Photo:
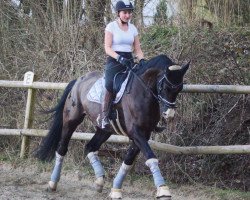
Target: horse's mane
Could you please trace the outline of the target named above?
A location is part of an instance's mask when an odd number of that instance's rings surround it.
[[[169,66],[174,65],[174,63],[165,55],[159,55],[157,56],[152,58],[146,62],[144,66],[140,66],[140,67],[137,71],[136,73],[139,75],[143,74],[145,72],[149,69],[153,68],[160,69],[165,69]]]

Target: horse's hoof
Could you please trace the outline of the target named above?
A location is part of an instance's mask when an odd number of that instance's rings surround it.
[[[171,194],[168,187],[166,186],[160,186],[162,187],[158,187],[157,190],[156,198],[162,200],[171,200]]]
[[[98,177],[94,183],[95,190],[100,193],[102,192],[104,184],[104,178],[102,177]]]
[[[57,183],[55,182],[49,181],[47,189],[48,192],[55,192],[57,188]]]
[[[51,192],[56,192],[56,189],[53,189],[48,186],[46,189],[46,192],[53,193]]]
[[[99,185],[95,183],[94,184],[95,189],[98,193],[102,193],[103,187],[103,185]]]
[[[112,188],[111,190],[111,194],[110,192],[109,197],[113,200],[123,199],[122,198],[122,196],[121,189]]]

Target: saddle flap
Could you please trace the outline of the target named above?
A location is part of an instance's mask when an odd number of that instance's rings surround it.
[[[124,72],[120,72],[115,75],[113,82],[113,91],[116,95],[118,93],[121,88],[122,84],[126,79],[129,73],[126,71]]]

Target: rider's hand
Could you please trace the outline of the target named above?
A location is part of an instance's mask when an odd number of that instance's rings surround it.
[[[118,62],[122,64],[122,65],[127,67],[131,67],[130,64],[131,66],[131,62],[129,61],[130,60],[123,57],[120,55],[119,55],[117,59]]]

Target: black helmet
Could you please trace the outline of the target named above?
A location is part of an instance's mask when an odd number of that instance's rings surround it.
[[[129,0],[126,0],[122,1],[118,1],[116,4],[116,12],[118,12],[124,10],[133,10],[134,8],[132,4]]]

